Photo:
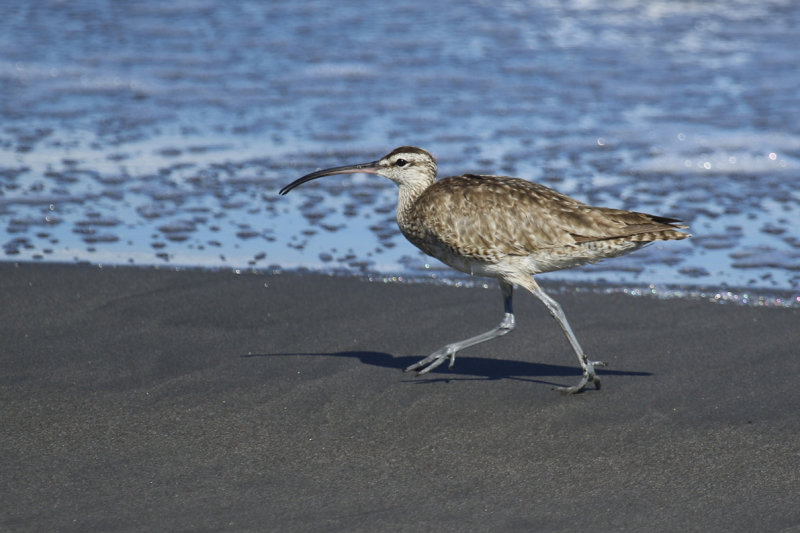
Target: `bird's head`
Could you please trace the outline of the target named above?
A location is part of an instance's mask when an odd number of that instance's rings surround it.
[[[434,182],[437,174],[437,164],[433,156],[425,150],[417,147],[404,146],[397,148],[382,158],[376,161],[321,170],[306,175],[298,179],[281,189],[280,194],[283,195],[300,185],[309,181],[325,176],[350,173],[366,173],[379,175],[388,178],[402,188],[407,187],[424,190]]]

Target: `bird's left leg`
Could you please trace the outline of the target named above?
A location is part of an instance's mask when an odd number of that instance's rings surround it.
[[[607,366],[607,363],[600,361],[590,361],[584,352],[572,330],[560,305],[543,291],[539,285],[530,277],[530,282],[523,285],[529,290],[540,300],[545,304],[551,314],[559,324],[571,345],[579,360],[583,373],[582,379],[577,385],[569,387],[558,387],[555,389],[564,394],[569,394],[580,392],[589,382],[593,383],[596,389],[600,389],[600,381],[595,372],[595,367],[600,367]]]
[[[515,328],[515,323],[512,304],[513,285],[501,280],[500,285],[504,300],[504,307],[505,313],[502,322],[496,327],[482,334],[446,345],[420,361],[406,368],[405,372],[417,370],[418,376],[427,373],[449,360],[449,368],[454,367],[455,353],[460,350],[506,334]]]

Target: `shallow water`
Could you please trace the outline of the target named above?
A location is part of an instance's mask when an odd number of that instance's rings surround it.
[[[510,174],[538,181],[587,202],[681,218],[690,224],[693,239],[656,244],[631,255],[578,269],[547,274],[543,279],[616,284],[628,288],[679,286],[679,294],[745,294],[749,289],[796,299],[800,286],[800,75],[796,66],[796,43],[800,41],[800,4],[790,1],[738,2],[652,2],[575,0],[552,2],[460,2],[394,4],[184,1],[172,3],[75,1],[8,4],[0,21],[0,258],[15,261],[86,261],[98,264],[158,264],[253,269],[306,269],[410,278],[464,279],[406,243],[393,222],[396,190],[390,182],[371,176],[336,176],[308,184],[281,198],[279,187],[318,168],[373,160],[403,143],[424,146],[437,156],[442,175],[470,172]]]

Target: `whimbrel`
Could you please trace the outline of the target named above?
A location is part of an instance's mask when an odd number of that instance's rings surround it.
[[[598,390],[601,384],[594,369],[607,363],[589,360],[573,332],[560,305],[541,289],[533,275],[577,266],[628,253],[653,241],[685,239],[691,235],[677,230],[686,228],[679,220],[636,212],[588,205],[542,185],[517,178],[502,176],[469,174],[436,180],[437,164],[433,156],[422,148],[402,146],[377,161],[322,170],[305,175],[281,189],[280,194],[284,195],[299,185],[324,176],[349,173],[368,173],[386,177],[399,186],[396,218],[400,231],[413,244],[429,255],[462,272],[498,279],[504,302],[504,318],[497,327],[479,335],[445,345],[405,370],[426,374],[448,360],[452,369],[457,351],[503,335],[514,329],[515,322],[512,305],[513,287],[517,285],[525,288],[542,301],[560,326],[577,356],[583,372],[580,382],[574,386],[556,388],[565,394],[579,392],[591,381]]]

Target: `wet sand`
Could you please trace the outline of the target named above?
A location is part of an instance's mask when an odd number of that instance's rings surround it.
[[[603,389],[565,398],[550,389],[578,380],[577,364],[560,330],[535,298],[517,291],[517,331],[459,354],[453,370],[442,369],[418,379],[400,369],[445,343],[495,326],[503,312],[498,290],[373,283],[315,275],[239,275],[217,272],[0,263],[2,427],[0,529],[11,531],[271,531],[558,531],[588,528],[600,531],[782,531],[800,526],[800,356],[800,311],[586,293],[556,295],[589,355],[610,362],[601,373]]]

